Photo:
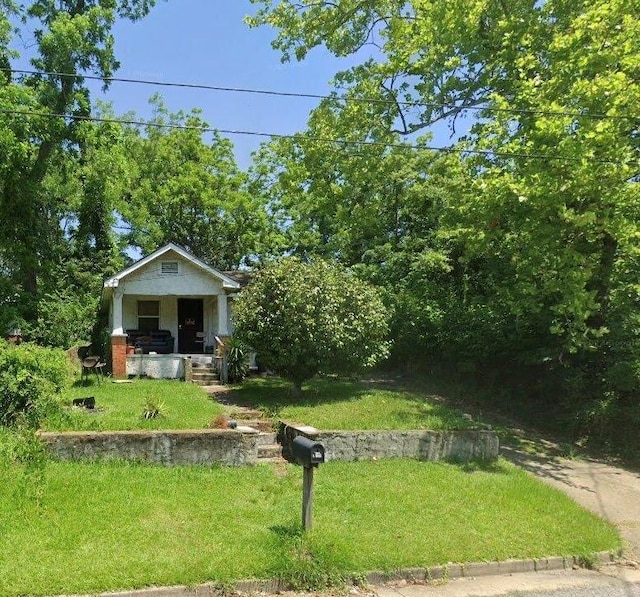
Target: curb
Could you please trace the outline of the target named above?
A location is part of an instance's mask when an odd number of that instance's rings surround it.
[[[450,563],[439,566],[408,568],[388,573],[376,571],[367,573],[362,577],[362,581],[352,581],[353,585],[364,585],[377,586],[402,582],[420,584],[431,582],[445,582],[450,579],[467,578],[569,569],[605,566],[614,564],[622,555],[622,549],[614,552],[608,551],[599,552],[585,556],[559,556],[533,559],[511,560],[491,562],[475,562],[463,564]],[[277,593],[293,590],[290,584],[276,579],[271,580],[246,580],[228,584],[212,583],[190,586],[155,587],[115,592],[93,593],[93,597],[218,597],[235,593]],[[77,594],[69,597],[83,597]]]

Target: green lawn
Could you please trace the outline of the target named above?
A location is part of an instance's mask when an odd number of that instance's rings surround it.
[[[304,385],[303,398],[294,402],[290,394],[290,385],[278,378],[250,378],[233,391],[239,402],[261,409],[269,416],[303,423],[327,430],[422,429],[462,429],[472,427],[473,423],[463,417],[461,412],[447,407],[440,402],[436,396],[401,389],[393,386],[376,385],[325,377],[319,377]]]
[[[284,469],[268,466],[237,469],[183,467],[167,468],[121,463],[75,463],[47,462],[41,476],[16,464],[0,463],[0,594],[6,596],[84,593],[167,584],[194,584],[211,580],[226,584],[236,579],[282,577],[302,583],[336,579],[345,574],[457,562],[580,554],[620,547],[620,540],[612,527],[513,466],[501,461],[486,467],[392,460],[374,462],[328,463],[316,471],[313,532],[304,538],[300,534],[301,469],[288,464]]]
[[[51,419],[44,423],[43,428],[47,430],[121,430],[154,429],[199,429],[207,427],[214,417],[224,411],[223,407],[210,399],[200,387],[179,381],[139,379],[128,383],[114,383],[108,379],[99,384],[92,380],[88,386],[78,382],[61,397],[64,404],[70,405],[73,398],[93,396],[96,400],[96,411],[90,411],[80,408],[66,408],[68,416]],[[145,405],[149,400],[162,403],[163,416],[146,421],[142,416]]]

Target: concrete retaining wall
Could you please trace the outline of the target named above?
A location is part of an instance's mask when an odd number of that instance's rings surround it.
[[[258,432],[248,433],[232,430],[212,429],[210,430],[164,431],[79,432],[42,432],[38,434],[52,455],[62,460],[92,460],[121,459],[141,461],[165,465],[188,465],[219,464],[227,466],[251,465],[256,463],[258,451]]]
[[[322,444],[325,448],[325,461],[336,460],[352,461],[391,458],[408,458],[433,461],[446,460],[463,461],[496,459],[499,453],[499,441],[494,432],[485,430],[436,431],[428,430],[394,431],[320,431],[293,423],[281,422],[278,438],[283,445],[283,455],[288,459],[291,452],[290,445],[296,435],[304,435]]]

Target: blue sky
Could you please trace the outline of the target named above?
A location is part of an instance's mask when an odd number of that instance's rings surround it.
[[[130,78],[295,92],[325,94],[331,90],[330,81],[337,70],[348,67],[348,61],[336,59],[323,50],[313,51],[304,62],[281,64],[279,53],[271,48],[274,31],[266,27],[251,29],[243,22],[244,16],[255,12],[255,7],[247,0],[160,0],[149,16],[135,23],[119,22],[115,28],[116,54],[122,66],[115,76]],[[161,93],[171,111],[201,108],[206,121],[214,128],[287,134],[304,129],[309,112],[318,102],[313,99],[275,97],[179,88],[156,87],[114,82],[106,96],[118,114],[133,110],[144,119],[150,116],[148,99],[156,90]],[[245,169],[250,162],[250,154],[265,138],[229,135],[235,146],[238,164]]]
[[[238,88],[247,88],[323,95],[332,91],[331,80],[335,73],[371,57],[364,52],[355,57],[338,59],[322,48],[312,50],[303,62],[282,63],[278,52],[270,47],[276,31],[266,27],[251,29],[244,23],[244,16],[255,13],[256,7],[247,0],[158,0],[157,4],[147,17],[137,22],[119,21],[114,27],[116,55],[121,65],[115,77]],[[293,98],[113,82],[106,95],[101,95],[101,83],[88,81],[96,99],[100,98],[111,102],[117,115],[134,111],[142,121],[151,117],[151,108],[147,100],[156,92],[160,92],[171,112],[201,108],[205,120],[212,128],[282,134],[290,134],[305,128],[309,113],[319,102],[315,98]],[[227,135],[234,144],[237,162],[245,170],[251,162],[251,155],[266,138],[257,136]],[[445,125],[441,124],[435,127],[434,145],[446,145],[450,142]],[[16,47],[22,55],[16,66],[28,69],[29,39]]]

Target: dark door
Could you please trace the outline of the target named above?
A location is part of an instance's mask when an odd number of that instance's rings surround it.
[[[204,351],[203,299],[178,299],[178,351],[181,353],[203,353]]]

